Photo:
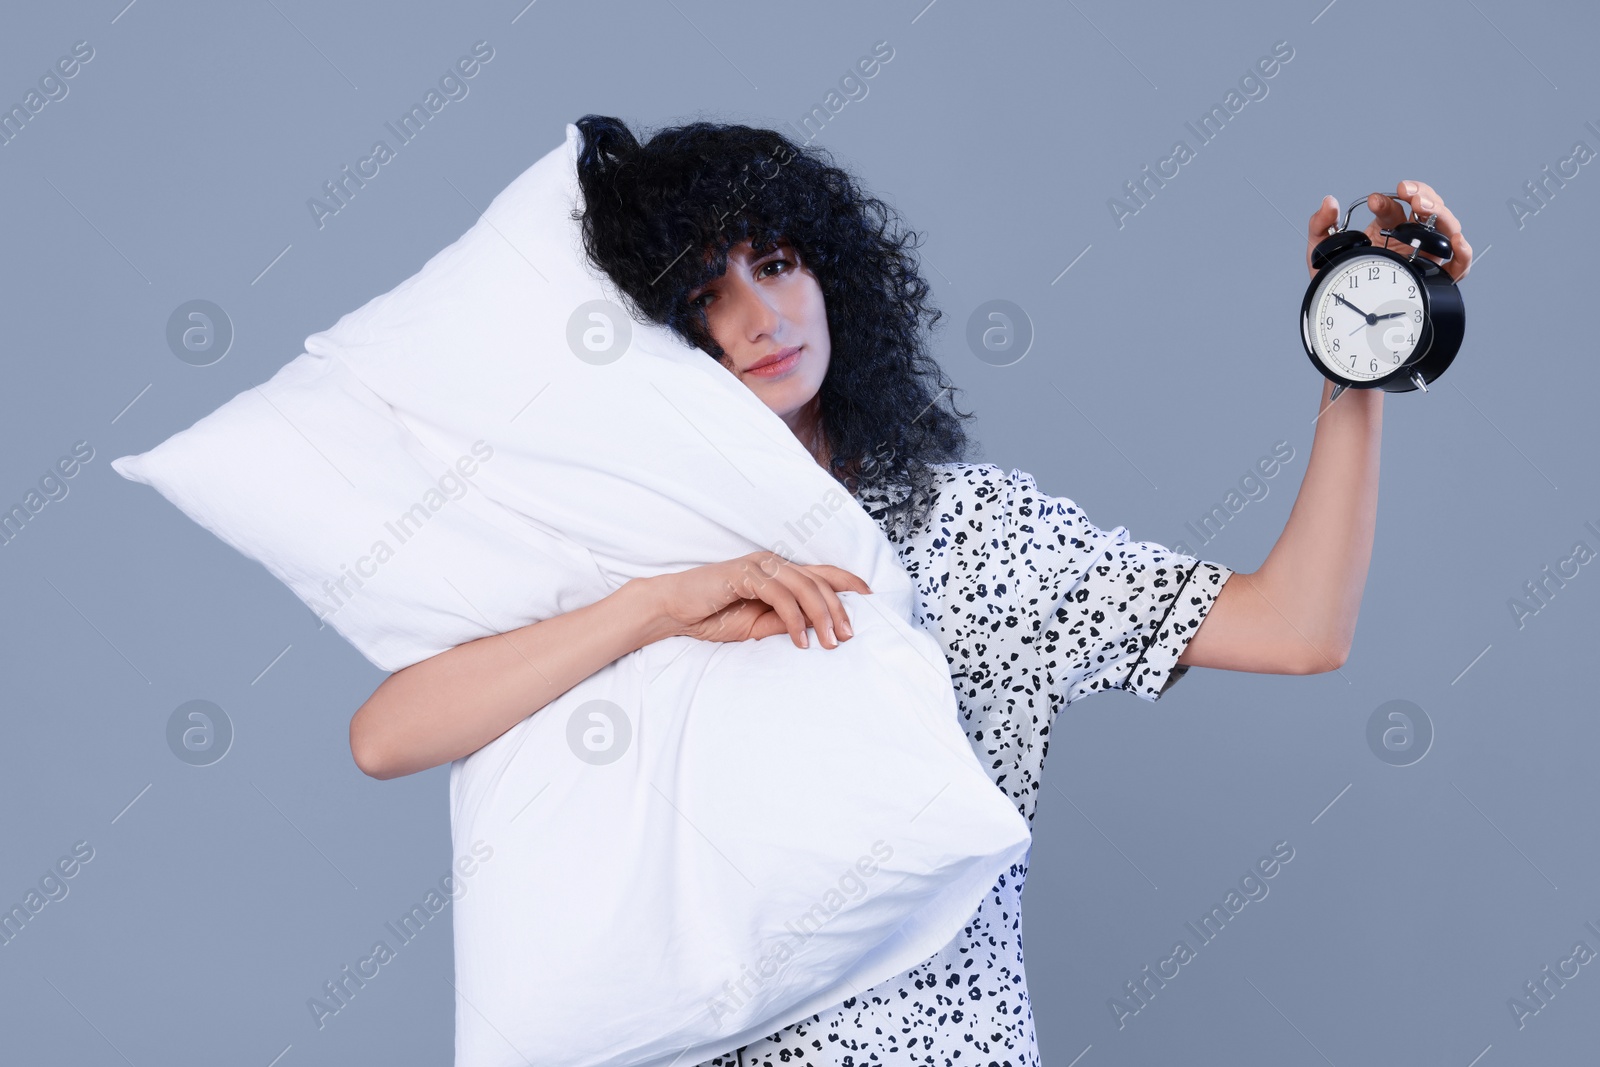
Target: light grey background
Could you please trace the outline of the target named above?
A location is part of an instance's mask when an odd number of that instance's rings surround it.
[[[1600,163],[1587,164],[1521,225],[1507,202],[1581,140],[1600,151],[1594,10],[1546,2],[1165,4],[896,2],[757,5],[708,2],[241,3],[96,2],[11,7],[0,22],[0,105],[12,106],[80,39],[95,56],[0,154],[5,213],[0,501],[8,509],[79,439],[94,457],[0,555],[5,610],[0,904],[16,903],[79,840],[95,856],[0,954],[0,1028],[8,1062],[241,1065],[450,1062],[453,999],[448,921],[429,927],[320,1030],[305,1004],[432,886],[450,863],[446,768],[377,783],[351,763],[346,724],[382,676],[266,573],[108,464],[163,440],[299,354],[305,337],[413,273],[586,111],[656,127],[701,117],[774,126],[800,120],[878,40],[895,55],[815,137],[927,236],[923,263],[947,316],[937,353],[979,414],[980,459],[1029,471],[1096,521],[1248,571],[1259,565],[1285,523],[1308,457],[1321,384],[1297,339],[1307,216],[1327,192],[1346,203],[1407,177],[1431,182],[1461,219],[1478,256],[1464,289],[1469,322],[1462,355],[1430,392],[1386,397],[1379,529],[1353,654],[1342,670],[1303,678],[1196,670],[1156,706],[1119,692],[1077,704],[1057,722],[1037,821],[1025,927],[1029,981],[1045,1064],[1592,1064],[1600,1037],[1600,964],[1587,964],[1520,1030],[1507,1003],[1600,926],[1594,670],[1600,563],[1588,563],[1520,628],[1507,602],[1583,542],[1598,552],[1593,271]],[[495,58],[321,230],[305,204],[480,39]],[[1270,886],[1121,1030],[1107,1005],[1280,840],[1296,851]],[[1106,201],[1157,160],[1279,40],[1295,52],[1255,100],[1120,229]],[[168,315],[192,298],[217,302],[237,330],[227,357],[205,368],[179,361],[164,340]],[[966,318],[991,298],[1020,304],[1037,334],[1026,359],[995,368],[965,346]],[[168,750],[168,716],[194,698],[221,705],[236,731],[225,759],[195,768]],[[1368,747],[1368,718],[1395,698],[1423,708],[1436,734],[1420,762],[1392,767]],[[1185,534],[1279,440],[1296,458],[1207,545]]]

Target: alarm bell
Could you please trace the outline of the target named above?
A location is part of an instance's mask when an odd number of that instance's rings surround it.
[[[1413,246],[1412,259],[1419,252],[1425,252],[1438,257],[1442,261],[1448,261],[1453,258],[1453,246],[1448,236],[1433,227],[1438,215],[1431,214],[1422,222],[1411,220],[1397,225],[1391,230],[1379,230],[1387,237],[1392,237]]]

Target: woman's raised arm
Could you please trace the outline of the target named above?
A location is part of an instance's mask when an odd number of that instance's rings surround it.
[[[1347,662],[1375,538],[1383,394],[1380,390],[1348,390],[1330,404],[1332,382],[1323,382],[1321,415],[1317,422],[1306,473],[1283,532],[1258,570],[1231,576],[1180,657],[1177,664],[1263,673],[1308,674],[1335,670]]]
[[[1265,673],[1307,674],[1339,669],[1350,652],[1373,546],[1377,511],[1383,391],[1350,389],[1331,401],[1332,383],[1324,380],[1321,405],[1306,473],[1284,530],[1258,571],[1235,574],[1225,585],[1177,663]],[[1437,214],[1440,227],[1451,239],[1455,256],[1442,267],[1458,282],[1470,268],[1473,253],[1455,216],[1427,183],[1401,181],[1396,195],[1412,204],[1415,216]],[[1375,217],[1366,234],[1376,245],[1384,243],[1379,231],[1405,220],[1405,213],[1393,199],[1374,193],[1367,202]],[[1338,202],[1330,195],[1309,220],[1306,264],[1311,271],[1311,252],[1338,220]]]

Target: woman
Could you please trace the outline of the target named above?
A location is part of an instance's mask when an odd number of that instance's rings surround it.
[[[585,249],[640,317],[668,326],[712,356],[756,394],[880,524],[919,591],[917,619],[944,647],[967,733],[980,762],[1031,823],[1051,724],[1062,707],[1095,690],[1122,688],[1153,702],[1193,665],[1267,673],[1310,674],[1338,668],[1348,655],[1374,536],[1382,391],[1350,390],[1330,407],[1326,382],[1307,473],[1283,533],[1258,571],[1243,573],[1094,527],[1070,499],[1045,495],[1024,472],[962,462],[968,443],[941,370],[926,352],[923,332],[940,318],[891,211],[817,153],[765,129],[702,123],[660,131],[642,146],[619,120],[591,115],[579,120]],[[762,553],[629,582],[599,602],[492,639],[475,640],[396,673],[382,683],[351,721],[352,754],[365,772],[381,779],[411,773],[470,754],[611,661],[668,635],[730,642],[784,634],[803,647],[813,627],[826,649],[851,636],[838,591],[871,592],[857,576],[831,565],[803,566]],[[962,933],[932,958],[850,1000],[710,1063],[1039,1063],[1020,944],[1020,904],[1027,865],[1018,863],[993,888]],[[1455,245],[1451,274],[1464,276],[1472,254],[1456,220],[1426,184],[1401,181],[1396,193],[1438,221]],[[1329,196],[1310,218],[1308,251],[1336,220],[1339,205]],[[1371,236],[1404,217],[1394,201],[1373,194]]]

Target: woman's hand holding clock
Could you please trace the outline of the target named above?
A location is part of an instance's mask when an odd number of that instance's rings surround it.
[[[1426,182],[1399,181],[1395,195],[1369,194],[1365,202],[1374,219],[1364,230],[1347,229],[1352,212],[1363,202],[1353,202],[1340,220],[1341,206],[1333,196],[1325,198],[1308,223],[1307,268],[1313,276],[1301,309],[1302,340],[1315,367],[1334,383],[1333,399],[1348,387],[1403,391],[1423,389],[1448,367],[1460,345],[1465,313],[1456,283],[1468,273],[1473,253],[1456,217]]]
[[[1463,235],[1459,220],[1444,204],[1441,197],[1426,182],[1402,181],[1397,184],[1396,197],[1409,203],[1419,220],[1436,213],[1436,227],[1450,238],[1455,255],[1447,262],[1440,266],[1458,283],[1468,272],[1474,251]],[[1375,217],[1364,231],[1375,247],[1386,247],[1382,229],[1391,229],[1406,219],[1406,212],[1395,199],[1375,193],[1368,196],[1367,205]],[[1311,268],[1311,252],[1338,222],[1342,207],[1332,195],[1326,197],[1309,219],[1306,261],[1311,275],[1317,272]],[[1394,250],[1398,243],[1390,239],[1387,246]],[[1420,253],[1437,262],[1439,258],[1426,253]]]

